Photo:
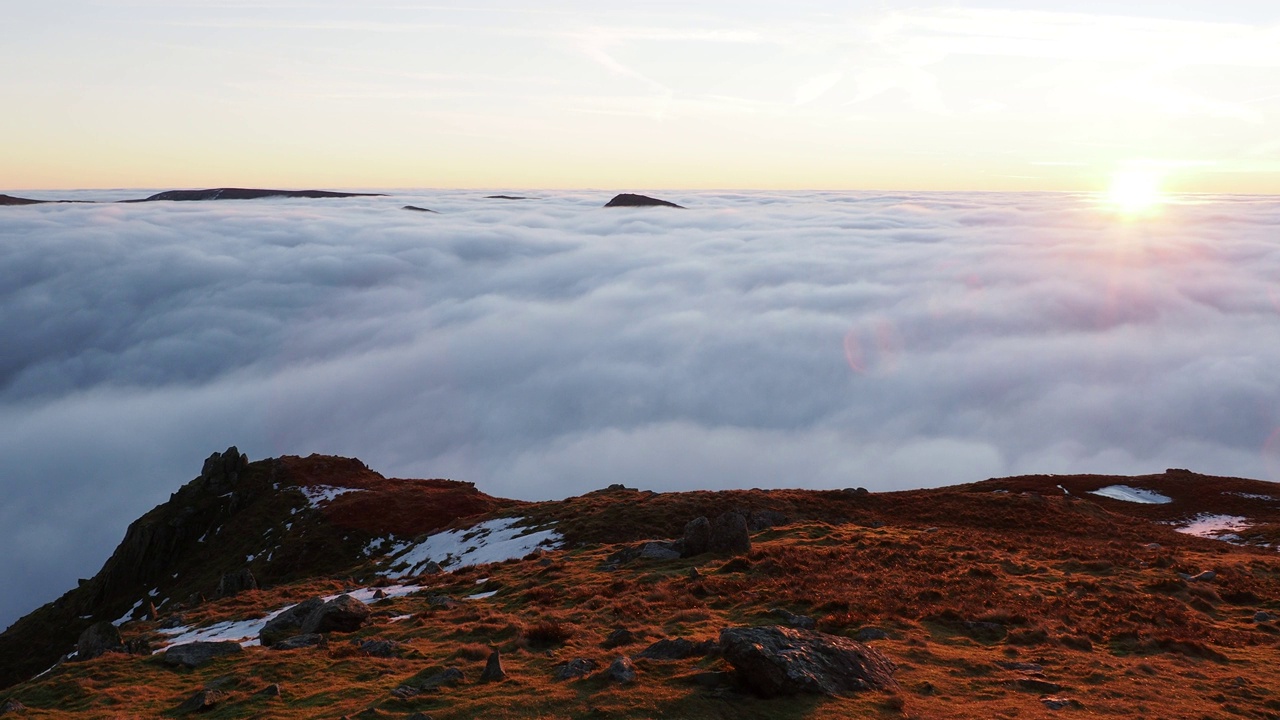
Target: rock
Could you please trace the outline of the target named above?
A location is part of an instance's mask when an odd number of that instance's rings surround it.
[[[180,201],[241,200],[275,197],[319,199],[317,198],[381,197],[386,195],[375,193],[356,193],[310,190],[294,191],[290,190],[255,189],[235,188],[214,188],[201,190],[175,190],[158,193],[141,200],[130,200],[125,202]]]
[[[717,553],[742,554],[749,552],[751,548],[751,543],[746,518],[740,513],[730,511],[717,516],[711,523],[709,543],[708,548],[710,552]]]
[[[241,568],[239,571],[223,574],[220,580],[214,598],[230,597],[244,591],[259,589],[255,578],[249,568]]]
[[[1162,549],[1162,545],[1159,543],[1152,542],[1144,545],[1145,549],[1153,550],[1157,550]]]
[[[603,648],[610,649],[624,645],[631,644],[637,641],[637,639],[633,632],[624,628],[618,628],[611,632],[607,637],[603,644]]]
[[[733,678],[732,674],[728,672],[712,671],[707,672],[700,672],[688,677],[690,680],[701,687],[711,689],[728,686],[732,684]]]
[[[420,212],[425,213],[438,214],[438,212],[430,209],[412,205],[405,205],[402,209],[410,211]]]
[[[701,579],[702,575],[697,567],[689,567],[688,578],[691,581],[697,581]]]
[[[436,575],[444,572],[443,567],[435,561],[430,560],[420,566],[419,575]]]
[[[162,654],[161,659],[166,665],[195,668],[205,665],[219,657],[242,653],[243,649],[239,643],[234,641],[216,641],[212,642],[194,642],[170,647]]]
[[[1048,710],[1059,710],[1068,708],[1081,709],[1085,706],[1075,699],[1052,696],[1046,696],[1041,698],[1041,701]]]
[[[432,690],[442,687],[453,686],[463,681],[464,675],[462,671],[455,667],[448,667],[441,671],[430,676],[416,683],[417,687],[423,690]]]
[[[220,495],[234,490],[239,480],[240,472],[248,466],[247,456],[240,453],[235,446],[231,446],[223,453],[214,453],[204,462],[199,480],[213,493]]]
[[[150,642],[144,637],[135,637],[126,642],[124,646],[124,650],[128,655],[147,656],[151,655],[153,650]]]
[[[311,612],[303,622],[301,628],[302,634],[335,632],[353,632],[359,629],[369,617],[371,610],[364,602],[345,594],[324,603]]]
[[[1253,620],[1258,623],[1268,622],[1275,619],[1275,616],[1268,612],[1264,611],[1259,611],[1254,614]]]
[[[846,638],[818,632],[776,626],[727,628],[720,633],[720,645],[723,655],[746,685],[765,697],[809,693],[835,696],[873,689],[893,689],[898,686],[892,676],[896,668],[895,664],[879,651]]]
[[[182,626],[186,624],[186,619],[185,615],[179,614],[171,615],[157,625],[158,629],[174,629]]]
[[[27,709],[23,704],[18,701],[13,699],[9,699],[0,706],[0,715],[22,712]]]
[[[713,653],[718,649],[714,640],[708,640],[698,643],[682,638],[658,640],[634,657],[655,660],[680,660],[695,656],[702,657]]]
[[[401,647],[401,643],[395,641],[375,638],[376,639],[354,640],[352,642],[360,651],[372,657],[387,658],[397,657],[400,653]]]
[[[486,663],[486,667],[482,672],[479,679],[481,683],[502,681],[506,678],[506,674],[502,666],[500,653],[497,649],[493,649]]]
[[[584,658],[576,658],[576,659],[556,665],[555,677],[557,680],[564,681],[583,678],[598,669],[599,665],[595,660]]]
[[[177,714],[188,714],[206,712],[213,709],[227,697],[225,693],[217,690],[203,689],[194,694],[176,708]]]
[[[108,652],[124,652],[124,646],[118,628],[109,622],[103,621],[92,624],[82,632],[77,641],[75,660],[82,661],[96,658]]]
[[[1208,582],[1213,581],[1216,577],[1216,572],[1211,570],[1206,570],[1188,578],[1189,581],[1204,582]]]
[[[683,208],[677,204],[643,195],[627,193],[623,193],[617,195],[608,202],[604,207],[608,208],[613,207],[663,206],[677,208]]]
[[[1007,687],[1021,691],[1039,693],[1043,694],[1048,693],[1056,693],[1064,690],[1063,686],[1057,683],[1035,678],[1028,677],[1009,680],[1001,683]]]
[[[253,694],[256,697],[281,697],[282,691],[280,684],[272,684]]]
[[[659,560],[667,560],[678,559],[682,556],[680,552],[672,547],[672,543],[654,541],[645,543],[640,550],[639,557],[644,559]]]
[[[611,681],[623,684],[631,683],[636,679],[637,675],[635,665],[628,657],[620,656],[611,663],[605,674]]]
[[[387,596],[386,592],[382,588],[377,588],[372,596],[374,600],[381,600],[386,598]]]
[[[708,551],[710,547],[711,531],[710,521],[705,517],[698,517],[686,523],[683,533],[683,554],[686,558],[702,554]]]
[[[795,614],[783,608],[775,608],[770,611],[772,615],[780,619],[789,626],[801,629],[812,630],[816,628],[816,622],[812,617]]]
[[[327,639],[323,634],[317,633],[298,635],[287,638],[270,645],[270,649],[279,651],[300,649],[310,647],[327,647]]]
[[[748,526],[751,532],[756,532],[761,531],[775,526],[787,524],[790,520],[787,516],[779,512],[771,510],[762,510],[760,511],[752,511],[748,518]]]
[[[322,598],[312,598],[285,610],[264,625],[259,634],[260,643],[265,646],[272,646],[275,642],[301,634],[301,627],[310,614],[325,604]]]
[[[887,639],[889,636],[887,632],[882,629],[874,627],[866,627],[859,630],[854,637],[856,641],[863,642]]]

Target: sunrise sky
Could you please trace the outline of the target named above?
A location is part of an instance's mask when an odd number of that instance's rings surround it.
[[[608,2],[484,0],[466,3],[402,2],[107,0],[95,2],[6,3],[0,30],[0,132],[0,189],[204,186],[770,188],[1023,190],[1098,190],[1124,170],[1155,173],[1166,191],[1280,193],[1280,7],[1273,2],[924,2]]]

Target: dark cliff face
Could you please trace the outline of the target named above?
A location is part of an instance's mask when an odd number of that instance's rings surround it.
[[[20,205],[43,204],[49,201],[29,199],[0,194],[0,206]]]
[[[604,207],[608,208],[617,207],[629,207],[662,206],[683,209],[683,206],[667,201],[639,194],[622,193],[611,199]]]
[[[335,198],[358,197],[380,197],[385,195],[377,193],[355,193],[313,190],[292,191],[288,190],[233,188],[214,188],[199,190],[177,190],[161,192],[140,200],[132,200],[127,202],[175,201],[242,200],[279,197],[294,198]]]

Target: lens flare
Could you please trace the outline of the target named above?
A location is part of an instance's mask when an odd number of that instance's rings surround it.
[[[1107,194],[1110,202],[1126,214],[1137,214],[1151,210],[1163,202],[1163,198],[1160,188],[1162,177],[1160,173],[1147,169],[1129,169],[1119,171],[1114,174]]]

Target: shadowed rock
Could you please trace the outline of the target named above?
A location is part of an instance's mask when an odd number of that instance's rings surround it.
[[[108,652],[121,652],[125,650],[119,630],[112,623],[103,621],[95,623],[82,632],[77,642],[75,660],[79,661],[88,660],[98,657]]]
[[[697,643],[684,638],[658,640],[634,657],[655,660],[680,660],[692,657],[701,657],[712,654],[718,650],[715,640],[708,640]]]
[[[877,650],[845,638],[817,632],[776,626],[727,628],[721,632],[720,643],[723,656],[734,668],[743,684],[765,697],[806,693],[836,696],[867,690],[896,688],[897,684],[892,675],[896,668],[893,662]]]
[[[162,655],[161,660],[167,665],[194,668],[200,667],[220,657],[242,653],[243,649],[239,643],[234,641],[216,641],[214,642],[193,642],[168,648]]]
[[[378,193],[357,193],[311,190],[296,191],[292,190],[232,188],[214,188],[199,190],[176,190],[161,192],[140,200],[128,200],[122,202],[183,201],[241,200],[281,197],[290,198],[313,198],[381,197],[386,195]]]
[[[556,666],[555,678],[561,681],[567,681],[586,677],[596,670],[599,666],[595,660],[584,658],[576,658],[576,659],[560,664]]]
[[[221,598],[233,596],[243,591],[259,589],[256,579],[249,568],[242,568],[237,571],[223,574],[220,580],[214,598]]]
[[[226,698],[226,694],[216,690],[205,689],[196,692],[175,709],[178,714],[188,714],[208,712],[213,709]]]
[[[270,649],[279,651],[299,649],[309,647],[327,647],[327,638],[322,634],[314,633],[312,634],[298,635],[281,640],[270,645]]]
[[[266,646],[272,646],[279,642],[301,634],[301,627],[310,614],[322,606],[325,602],[320,598],[312,598],[287,609],[265,624],[259,634],[260,643]]]
[[[636,667],[629,657],[621,656],[613,661],[605,673],[610,680],[618,683],[625,684],[633,682],[637,676]]]
[[[655,206],[663,206],[684,209],[680,205],[667,201],[658,199],[643,195],[627,193],[617,195],[608,202],[604,207],[632,207]]]
[[[487,661],[486,666],[480,677],[480,682],[496,682],[506,679],[506,674],[502,667],[500,652],[495,648],[491,653]]]
[[[747,522],[745,516],[737,512],[726,512],[716,517],[711,523],[709,543],[709,552],[718,553],[742,554],[749,552],[751,548],[751,542]]]
[[[708,551],[710,546],[711,525],[709,520],[705,517],[700,516],[686,523],[683,533],[683,556],[688,557],[699,555]]]
[[[348,595],[342,595],[325,603],[311,613],[302,624],[301,630],[302,634],[337,632],[353,632],[359,629],[369,617],[371,610],[365,603]]]

